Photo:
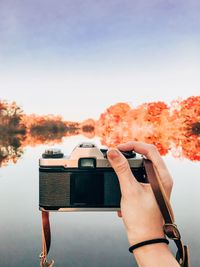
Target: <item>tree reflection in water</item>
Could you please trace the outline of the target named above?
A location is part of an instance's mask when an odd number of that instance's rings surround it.
[[[0,165],[4,164],[10,161],[17,162],[18,158],[23,154],[22,142],[25,137],[26,129],[25,125],[21,122],[21,119],[23,115],[23,112],[21,108],[17,106],[18,105],[14,102],[10,104],[5,101],[1,101],[0,104]]]
[[[29,115],[24,114],[23,110],[14,102],[10,103],[3,101],[0,102],[0,165],[5,165],[10,162],[16,163],[23,153],[24,147],[44,144],[53,145],[57,143],[61,143],[65,137],[81,134],[89,138],[99,137],[103,145],[113,147],[121,143],[133,140],[142,141],[156,145],[161,155],[165,155],[169,152],[175,157],[185,157],[191,160],[200,160],[200,96],[195,96],[182,101],[180,100],[173,101],[170,106],[163,102],[159,102],[145,103],[135,108],[125,103],[119,103],[108,108],[105,112],[101,114],[99,120],[88,119],[81,123],[77,122],[66,121],[60,116],[49,115],[45,116]]]

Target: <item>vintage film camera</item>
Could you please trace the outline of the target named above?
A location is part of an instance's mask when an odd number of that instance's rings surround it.
[[[100,149],[91,143],[82,143],[75,148],[69,157],[65,157],[63,153],[59,150],[52,149],[46,150],[39,162],[39,210],[48,211],[115,211],[120,209],[120,202],[121,194],[118,179],[107,158],[106,149]],[[129,152],[122,152],[128,161],[133,174],[139,182],[147,183],[147,179],[142,157],[131,151]]]

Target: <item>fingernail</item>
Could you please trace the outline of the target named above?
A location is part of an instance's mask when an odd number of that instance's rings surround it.
[[[118,150],[114,149],[110,149],[107,153],[107,154],[110,160],[111,159],[113,161],[117,160],[119,158],[119,154],[120,155]]]

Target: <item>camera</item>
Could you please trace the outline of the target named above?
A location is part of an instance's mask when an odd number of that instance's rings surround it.
[[[120,205],[121,193],[118,178],[107,158],[107,149],[100,149],[92,143],[83,143],[76,146],[69,157],[65,156],[59,149],[50,149],[45,151],[39,161],[39,209],[45,211],[115,211],[120,209]],[[142,156],[130,151],[126,152],[122,152],[127,159],[133,174],[139,182],[147,183],[147,177],[144,166]]]

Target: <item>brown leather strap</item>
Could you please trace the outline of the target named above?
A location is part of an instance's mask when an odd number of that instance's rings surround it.
[[[158,175],[154,168],[154,167],[151,161],[147,159],[144,159],[144,164],[147,175],[147,178],[151,186],[156,199],[158,205],[162,214],[163,218],[165,222],[163,229],[168,238],[173,239],[178,249],[177,253],[176,258],[179,263],[181,267],[189,267],[189,254],[188,247],[183,245],[183,242],[182,242],[180,233],[174,221],[174,217],[173,213],[172,208],[165,192],[164,188]]]
[[[54,263],[54,262],[52,259],[50,263],[47,260],[47,256],[50,248],[51,242],[51,232],[49,218],[49,212],[44,211],[40,212],[42,213],[42,251],[40,255],[40,267],[52,267]]]

